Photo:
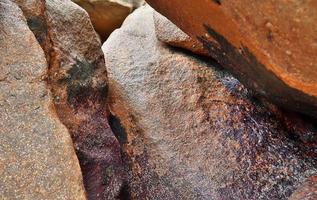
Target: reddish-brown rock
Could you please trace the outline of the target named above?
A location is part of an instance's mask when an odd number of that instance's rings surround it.
[[[316,63],[317,51],[317,2],[313,0],[303,1],[280,1],[270,0],[264,1],[242,0],[233,1],[225,0],[159,0],[147,0],[147,2],[177,25],[193,38],[198,38],[212,56],[228,69],[245,84],[255,91],[281,106],[317,117],[317,67]]]
[[[85,188],[86,188],[89,199],[115,199],[119,196],[124,179],[123,168],[121,158],[120,145],[110,129],[108,122],[107,93],[108,88],[107,81],[107,75],[100,41],[91,23],[87,13],[76,4],[68,0],[61,1],[57,0],[48,0],[46,3],[48,33],[51,43],[49,47],[49,62],[50,68],[48,80],[54,97],[54,101],[57,112],[61,120],[70,130],[83,173]]]
[[[181,48],[186,49],[200,55],[207,56],[209,55],[207,49],[204,49],[203,44],[199,43],[197,40],[192,38],[185,33],[181,30],[174,24],[165,17],[159,13],[155,11],[154,10],[153,18],[154,16],[154,21],[155,25],[156,35],[159,41],[169,44],[169,45]]]
[[[310,153],[314,153],[314,148],[307,146],[296,137],[300,132],[304,135],[316,134],[314,127],[295,125],[295,120],[286,119],[284,115],[273,106],[265,105],[254,97],[238,80],[234,78],[218,65],[198,59],[185,53],[176,51],[161,43],[156,39],[154,23],[152,17],[153,11],[148,7],[142,7],[127,18],[122,27],[114,32],[103,45],[109,81],[110,110],[114,115],[112,124],[123,145],[123,149],[130,168],[129,181],[131,199],[222,199],[287,199],[306,178],[317,173],[315,157],[310,157]]]

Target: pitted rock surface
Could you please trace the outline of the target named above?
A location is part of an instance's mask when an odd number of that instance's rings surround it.
[[[48,199],[75,199],[82,200],[86,199],[79,165],[71,140],[68,130],[65,127],[59,120],[55,112],[50,92],[44,79],[48,68],[44,53],[33,34],[27,25],[27,21],[19,7],[11,1],[7,0],[0,0],[0,7],[0,94],[0,199],[6,200],[21,199],[37,200]]]

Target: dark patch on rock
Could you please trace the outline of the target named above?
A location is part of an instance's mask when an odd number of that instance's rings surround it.
[[[90,95],[92,91],[92,79],[94,72],[96,68],[95,64],[84,61],[76,60],[76,64],[73,65],[67,72],[65,77],[58,81],[62,85],[66,85],[67,87],[67,95],[68,93],[67,101],[72,105],[73,105],[77,102],[78,103],[81,101],[85,101],[86,97]],[[104,87],[100,89],[102,90],[107,90]],[[97,95],[102,94],[102,91],[99,91],[101,92]]]
[[[143,154],[131,157],[131,155],[124,154],[125,158],[127,161],[130,168],[128,171],[129,172],[128,179],[130,189],[130,193],[131,199],[186,199],[187,196],[184,196],[181,191],[178,190],[171,181],[171,177],[162,177],[155,173],[148,162],[148,156],[145,150]],[[194,199],[203,199],[198,193],[192,195],[198,197]]]
[[[61,83],[69,85],[74,85],[79,84],[84,85],[88,85],[90,81],[92,75],[95,69],[95,68],[94,64],[89,63],[86,61],[84,61],[76,60],[76,62],[67,72],[67,73],[66,77],[60,80],[60,84]]]
[[[32,16],[27,19],[27,23],[30,29],[34,34],[36,37],[36,38],[40,44],[46,39],[48,32],[48,28],[45,19],[39,16]]]
[[[221,0],[212,0],[213,2],[219,5],[221,5]]]
[[[76,146],[75,146],[79,159],[83,174],[85,186],[89,199],[116,199],[116,196],[121,187],[121,182],[126,178],[122,166],[120,147],[108,124],[107,115],[106,110],[100,110],[93,114],[86,120],[81,123],[78,129],[73,132],[73,140]]]
[[[302,143],[301,148],[305,149],[305,156],[312,159],[316,159],[317,157],[317,125],[314,121],[314,119],[312,119],[304,115],[299,115],[296,113],[291,112],[287,111],[283,111],[282,113],[281,120],[284,124],[286,128],[288,131],[288,137],[292,139],[294,141],[299,141]]]
[[[69,81],[74,81],[84,83],[91,78],[91,76],[96,68],[94,64],[89,63],[86,61],[84,61],[76,60],[76,64],[73,65],[72,68],[67,71],[67,73],[69,76],[64,80]]]
[[[267,35],[267,39],[271,42],[273,41],[273,35],[272,31],[268,31]]]
[[[307,113],[314,117],[317,117],[317,109],[310,106],[316,104],[314,98],[298,90],[289,87],[275,75],[266,69],[249,50],[249,49],[241,44],[240,48],[235,47],[225,38],[208,25],[203,25],[209,35],[215,39],[219,44],[219,46],[215,44],[206,37],[202,36],[197,37],[197,38],[217,61],[227,68],[233,74],[244,84],[255,91],[259,94],[267,97],[268,96],[277,104],[283,107],[297,111]],[[296,104],[292,103],[294,102],[299,102]],[[255,81],[254,77],[258,78]],[[271,87],[273,85],[276,87]]]
[[[120,121],[121,120],[114,116],[115,115],[110,114],[109,117],[109,124],[114,134],[120,143],[121,145],[126,143],[127,141],[127,135],[125,130]]]
[[[121,188],[121,190],[118,198],[121,200],[131,200],[130,189],[128,184],[124,184]]]

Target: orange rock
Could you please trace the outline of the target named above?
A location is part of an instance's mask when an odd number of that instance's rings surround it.
[[[207,56],[209,55],[208,51],[204,48],[202,44],[197,41],[197,39],[194,39],[189,36],[181,30],[174,24],[165,17],[163,16],[159,13],[155,11],[154,11],[153,15],[155,26],[156,35],[158,39],[159,40],[172,46],[183,48],[193,52],[200,55]]]
[[[212,56],[227,68],[246,85],[281,106],[317,117],[317,66],[316,62],[317,52],[317,2],[313,0],[305,1],[278,1],[270,0],[264,1],[242,0],[233,1],[223,0],[159,0],[148,0],[147,2],[177,25],[188,34],[194,38],[198,38]]]

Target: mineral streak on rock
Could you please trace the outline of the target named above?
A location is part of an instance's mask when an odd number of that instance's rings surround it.
[[[131,199],[287,199],[305,179],[317,173],[316,157],[310,157],[308,152],[313,152],[316,148],[307,146],[300,140],[295,139],[294,135],[308,132],[315,129],[301,128],[300,123],[296,126],[286,119],[281,111],[271,104],[265,105],[260,101],[237,80],[218,65],[172,49],[161,43],[157,40],[152,16],[154,11],[147,7],[142,7],[127,18],[122,27],[114,32],[103,46],[109,80],[109,86],[110,110],[116,118],[117,129],[126,134],[122,141],[126,158],[129,162],[130,169],[129,180]]]
[[[209,51],[210,55],[219,61],[222,65],[228,69],[243,83],[268,99],[286,108],[317,117],[317,74],[316,65],[317,47],[316,43],[317,19],[317,2],[313,0],[303,1],[276,1],[272,0],[264,1],[243,0],[233,1],[224,0],[220,1],[213,1],[199,0],[195,1],[187,0],[148,0],[147,2],[177,25],[193,38],[198,38]]]

